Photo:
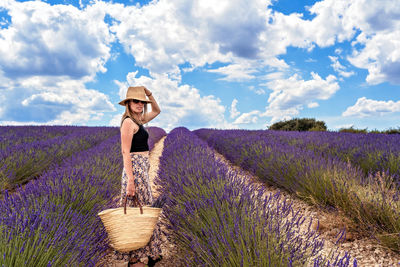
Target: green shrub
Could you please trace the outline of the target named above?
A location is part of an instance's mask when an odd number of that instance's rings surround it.
[[[325,122],[321,121],[317,121],[313,118],[296,118],[286,121],[281,121],[273,124],[268,128],[271,130],[275,130],[294,131],[326,131],[327,129]]]
[[[369,133],[367,132],[367,128],[365,129],[357,129],[352,127],[354,126],[349,127],[351,128],[343,128],[339,129],[339,132],[355,133]]]
[[[398,129],[390,128],[388,130],[384,131],[384,133],[389,134],[400,134],[400,126]]]
[[[381,130],[375,129],[368,131],[367,132],[367,128],[363,129],[356,129],[352,127],[348,128],[343,128],[339,129],[339,132],[359,133],[367,133],[384,134],[400,134],[400,127],[396,129],[394,128],[390,128],[386,130]]]

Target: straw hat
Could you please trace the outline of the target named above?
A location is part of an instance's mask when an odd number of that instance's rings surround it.
[[[153,101],[151,101],[146,98],[145,89],[144,91],[145,87],[143,86],[136,86],[134,87],[129,87],[127,91],[126,98],[118,103],[121,104],[119,105],[125,106],[125,101],[133,99],[135,99],[147,102],[147,103],[151,103]]]

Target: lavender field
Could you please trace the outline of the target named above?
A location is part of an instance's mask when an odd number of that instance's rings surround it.
[[[0,214],[0,266],[93,266],[105,253],[108,248],[107,236],[97,213],[116,204],[111,201],[119,193],[122,165],[119,128],[107,127],[2,127],[0,130],[3,134],[1,155],[2,159]],[[164,130],[154,127],[148,130],[151,137],[149,143],[151,147],[165,134]]]
[[[167,134],[155,183],[159,189],[160,198],[165,202],[162,215],[162,223],[168,233],[168,239],[178,247],[177,256],[187,266],[356,266],[358,262],[347,253],[321,253],[326,249],[323,240],[307,218],[279,194],[266,194],[265,186],[241,180],[237,172],[228,170],[227,164],[216,158],[214,151],[221,153],[231,162],[256,175],[266,185],[273,185],[314,205],[342,211],[357,224],[362,231],[370,233],[386,246],[398,252],[400,246],[399,187],[400,137],[377,134],[364,135],[322,132],[299,133],[295,132],[202,129],[190,132],[187,128],[175,128],[168,134],[158,127],[148,127],[150,149]],[[0,208],[0,266],[95,266],[104,255],[109,247],[106,233],[96,213],[116,205],[112,200],[119,194],[122,163],[119,129],[111,127],[36,126],[16,127],[1,127]]]
[[[400,172],[400,135],[339,133],[331,132],[295,132],[273,131],[223,130],[200,129],[194,133],[206,141],[212,147],[222,154],[232,162],[253,173],[266,183],[279,187],[313,204],[341,210],[358,225],[362,231],[380,240],[382,244],[396,251],[400,251],[400,203],[399,194]]]
[[[324,247],[324,241],[318,237],[317,232],[306,226],[304,232],[301,229],[306,220],[299,211],[292,208],[291,204],[282,199],[279,193],[275,195],[265,195],[265,189],[252,183],[246,183],[238,177],[237,173],[227,171],[227,165],[216,159],[210,147],[191,132],[185,128],[176,128],[168,134],[164,144],[164,151],[160,161],[160,171],[156,183],[160,186],[162,195],[166,200],[163,210],[163,214],[165,226],[171,234],[169,239],[179,247],[179,256],[184,262],[186,266],[351,266],[357,266],[357,262],[347,254],[341,255],[333,253],[326,257],[320,253]]]
[[[10,126],[1,128],[2,136],[0,143],[1,150],[0,155],[0,188],[5,189],[13,189],[17,186],[39,176],[45,169],[53,169],[65,159],[80,151],[86,150],[97,145],[110,137],[118,134],[118,128],[94,127],[76,127],[72,126],[62,127],[46,127],[42,126],[20,127]]]

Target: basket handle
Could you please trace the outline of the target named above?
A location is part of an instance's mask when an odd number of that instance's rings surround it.
[[[140,210],[140,213],[143,214],[143,210],[142,207],[139,202],[136,193],[133,197],[133,201],[135,206],[139,206]],[[126,214],[126,207],[127,199],[128,195],[126,195],[124,201],[124,214]]]

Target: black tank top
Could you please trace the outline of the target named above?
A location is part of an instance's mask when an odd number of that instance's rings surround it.
[[[138,152],[149,151],[148,140],[149,135],[147,131],[145,129],[143,125],[139,125],[139,130],[133,135],[130,152]]]

